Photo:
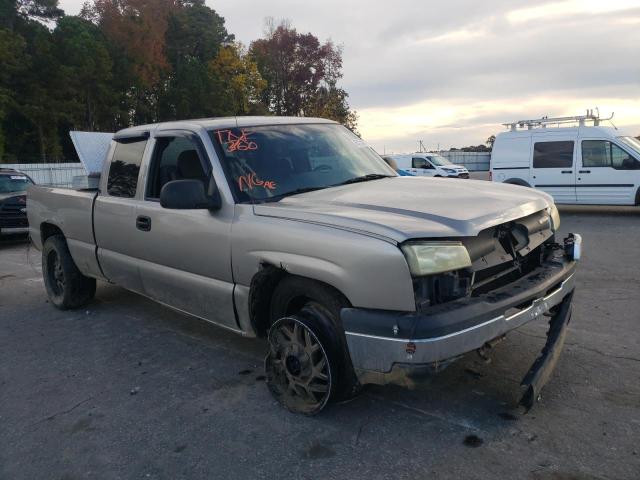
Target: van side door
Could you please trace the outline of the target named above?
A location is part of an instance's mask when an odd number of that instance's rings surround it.
[[[131,241],[137,235],[136,222],[138,201],[137,197],[141,190],[141,166],[148,142],[148,131],[139,136],[115,139],[110,151],[112,152],[107,172],[107,165],[101,179],[100,192],[95,201],[93,213],[94,234],[98,248],[97,254],[101,269],[107,279],[123,287],[144,294],[139,273],[139,263],[136,245]]]
[[[552,195],[556,203],[576,203],[575,162],[575,140],[569,136],[539,137],[534,136],[532,140],[532,186]]]
[[[427,159],[423,157],[412,157],[411,162],[411,167],[410,172],[415,174],[419,176],[434,176],[436,171],[435,169]]]
[[[593,138],[580,138],[579,165],[577,183],[577,203],[592,204],[634,204],[637,187],[640,177],[640,160],[623,148],[609,140]]]
[[[238,330],[233,305],[233,292],[234,286],[231,267],[231,229],[235,205],[223,202],[220,210],[196,209],[175,210],[162,207],[160,201],[161,188],[170,181],[187,179],[202,181],[207,192],[211,193],[217,188],[212,172],[212,165],[200,137],[193,132],[180,130],[155,132],[149,161],[146,165],[146,185],[137,210],[138,220],[144,222],[134,235],[141,248],[139,252],[141,276],[145,294],[159,302],[233,330]]]

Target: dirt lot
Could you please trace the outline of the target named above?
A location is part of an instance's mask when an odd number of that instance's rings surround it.
[[[265,346],[261,340],[244,339],[178,313],[116,287],[100,284],[96,301],[85,310],[60,313],[47,303],[40,274],[39,253],[18,238],[3,238],[0,247],[0,479],[163,478],[414,478],[640,479],[640,208],[563,208],[562,230],[583,233],[586,251],[578,276],[575,310],[564,353],[539,405],[525,417],[510,409],[519,394],[519,382],[545,341],[545,321],[529,324],[497,346],[491,365],[483,364],[474,353],[412,391],[391,387],[372,387],[350,403],[330,406],[322,415],[310,418],[289,414],[274,403],[264,384],[261,367]]]

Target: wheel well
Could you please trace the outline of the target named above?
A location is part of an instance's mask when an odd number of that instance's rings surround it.
[[[41,223],[40,231],[41,229],[41,240],[42,244],[51,236],[59,234],[64,235],[60,228],[50,223]]]
[[[525,181],[520,179],[516,179],[512,178],[513,179],[508,179],[503,182],[504,183],[509,184],[522,186],[527,187],[532,187]]]
[[[285,278],[290,276],[294,276],[282,268],[274,265],[264,263],[259,272],[255,274],[251,282],[249,297],[249,314],[251,323],[258,337],[266,337],[271,323],[271,301],[275,290],[279,283]],[[291,313],[305,304],[309,297],[301,296],[292,301]],[[348,303],[348,299],[338,290],[332,286],[323,282],[313,279],[309,279],[317,283],[333,290],[344,298]]]

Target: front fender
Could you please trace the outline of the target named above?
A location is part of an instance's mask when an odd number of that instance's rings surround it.
[[[405,258],[398,247],[393,243],[362,234],[315,224],[276,218],[257,216],[245,209],[237,216],[232,229],[232,263],[234,280],[237,284],[249,286],[253,277],[264,264],[274,265],[289,273],[320,281],[340,291],[353,306],[389,310],[415,311],[415,302],[411,278]]]

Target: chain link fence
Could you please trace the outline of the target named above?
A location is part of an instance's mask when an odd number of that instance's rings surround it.
[[[81,163],[33,163],[31,164],[0,164],[0,168],[10,169],[14,169],[24,173],[33,179],[36,184],[57,187],[72,187],[74,177],[81,176],[86,176],[86,172]]]

